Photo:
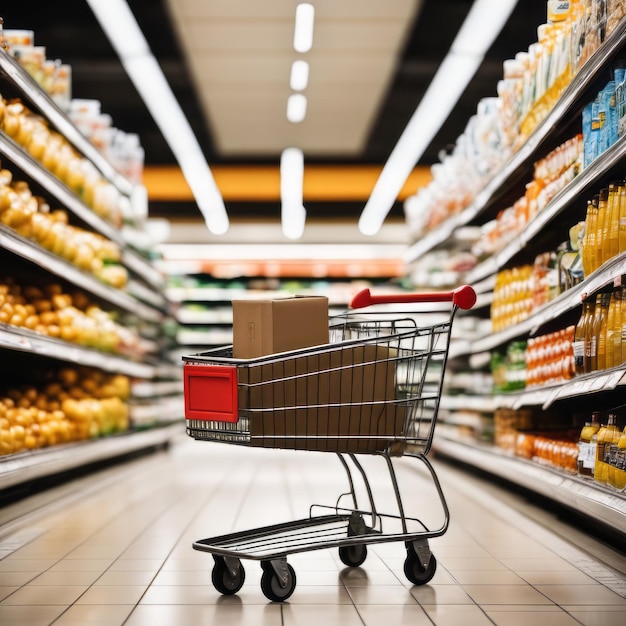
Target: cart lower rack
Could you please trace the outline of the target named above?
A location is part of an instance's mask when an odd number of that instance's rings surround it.
[[[260,588],[269,600],[282,602],[291,596],[296,586],[296,573],[287,561],[288,554],[337,547],[342,563],[353,568],[365,562],[368,544],[403,541],[406,547],[405,574],[413,584],[424,584],[434,577],[437,563],[427,540],[445,534],[449,521],[449,512],[438,478],[427,457],[435,428],[449,346],[451,327],[457,308],[471,309],[476,298],[473,288],[464,285],[453,292],[386,296],[372,296],[367,289],[354,298],[351,311],[330,319],[330,344],[253,359],[233,359],[231,346],[184,357],[185,412],[188,435],[198,440],[240,445],[336,453],[347,474],[347,491],[339,495],[334,506],[312,505],[308,518],[195,541],[192,548],[211,553],[215,562],[212,574],[213,586],[223,594],[234,594],[244,585],[245,573],[241,559],[259,560],[263,571]],[[438,528],[429,528],[421,519],[406,516],[392,457],[406,456],[425,467],[437,493],[444,519]],[[360,454],[377,455],[385,459],[397,506],[392,513],[378,512],[366,470],[358,458]],[[421,327],[414,311],[401,314],[385,305],[430,303],[449,302],[449,312],[443,321]],[[359,477],[368,501],[366,507],[361,509],[354,478]],[[400,530],[384,532],[386,522]]]

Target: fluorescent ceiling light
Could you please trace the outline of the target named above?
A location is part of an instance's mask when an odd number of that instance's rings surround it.
[[[125,0],[87,0],[91,8],[118,55],[125,69],[170,147],[194,196],[200,210],[210,231],[215,234],[223,234],[228,230],[229,222],[222,197],[195,137],[159,65],[153,56],[135,19]]]
[[[294,39],[293,44],[296,51],[302,53],[307,52],[311,49],[313,40],[314,18],[315,9],[313,5],[308,3],[301,3],[296,8]]]
[[[295,60],[292,64],[290,78],[290,85],[292,90],[297,91],[303,91],[308,86],[309,72],[309,64],[303,60]]]
[[[447,55],[385,164],[359,219],[359,230],[366,235],[374,235],[378,232],[404,185],[410,173],[446,119],[483,60],[484,55],[506,23],[518,0],[475,0]]]
[[[304,164],[302,151],[297,148],[287,148],[281,154],[280,169],[281,213],[281,219],[283,234],[290,239],[298,239],[303,235],[306,216],[306,211],[303,205],[303,184]]]
[[[287,106],[287,119],[293,123],[300,123],[306,118],[307,100],[303,94],[291,94],[288,99]]]

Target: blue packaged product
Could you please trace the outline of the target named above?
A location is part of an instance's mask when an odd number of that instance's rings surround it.
[[[625,82],[626,76],[626,69],[622,68],[615,69],[616,97],[616,112],[618,131],[618,137],[623,136],[626,132],[626,86]]]
[[[598,111],[599,132],[598,136],[596,156],[603,153],[617,141],[617,128],[614,124],[615,120],[615,85],[614,81],[609,81],[599,94]]]

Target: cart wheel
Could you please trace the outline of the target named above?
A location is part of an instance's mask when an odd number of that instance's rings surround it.
[[[296,585],[296,576],[295,571],[290,564],[286,564],[287,570],[287,579],[284,587],[281,586],[277,575],[270,563],[262,562],[263,573],[261,580],[261,589],[264,595],[270,600],[274,602],[281,602],[287,600],[294,592]]]
[[[366,544],[358,544],[360,545],[343,546],[339,547],[339,556],[341,561],[346,565],[352,567],[358,567],[365,562],[367,555],[367,548]]]
[[[424,567],[418,558],[414,550],[410,549],[407,552],[407,557],[404,563],[404,573],[409,581],[416,585],[422,585],[427,583],[434,577],[436,569],[437,563],[434,555],[431,554],[428,565],[425,569]]]
[[[245,577],[245,571],[243,565],[240,563],[234,576],[226,565],[223,557],[214,556],[215,563],[212,572],[212,581],[213,585],[217,591],[224,595],[231,595],[235,594],[240,590],[244,583]]]

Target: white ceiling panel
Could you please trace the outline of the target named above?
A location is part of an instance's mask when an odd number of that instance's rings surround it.
[[[169,0],[175,25],[218,150],[223,156],[276,155],[286,146],[300,147],[306,154],[334,154],[338,157],[351,155],[363,148],[378,109],[389,85],[406,37],[420,3],[416,0],[326,0],[315,2],[316,16],[313,48],[309,53],[297,54],[292,47],[296,0]],[[309,84],[304,92],[308,99],[307,118],[299,124],[287,122],[286,111],[291,63],[299,57],[310,62]]]
[[[255,21],[246,18],[239,20],[187,20],[185,30],[187,35],[185,46],[194,52],[209,50],[215,53],[227,53],[231,51],[246,51],[253,54],[257,51],[274,50],[291,53],[293,38],[293,21],[288,19]]]
[[[221,17],[271,19],[293,16],[296,6],[302,0],[169,0],[170,9],[185,18],[217,18]],[[314,0],[313,4],[318,15],[325,18],[346,19],[362,18],[379,19],[383,17],[398,18],[413,17],[421,4],[421,0]]]

